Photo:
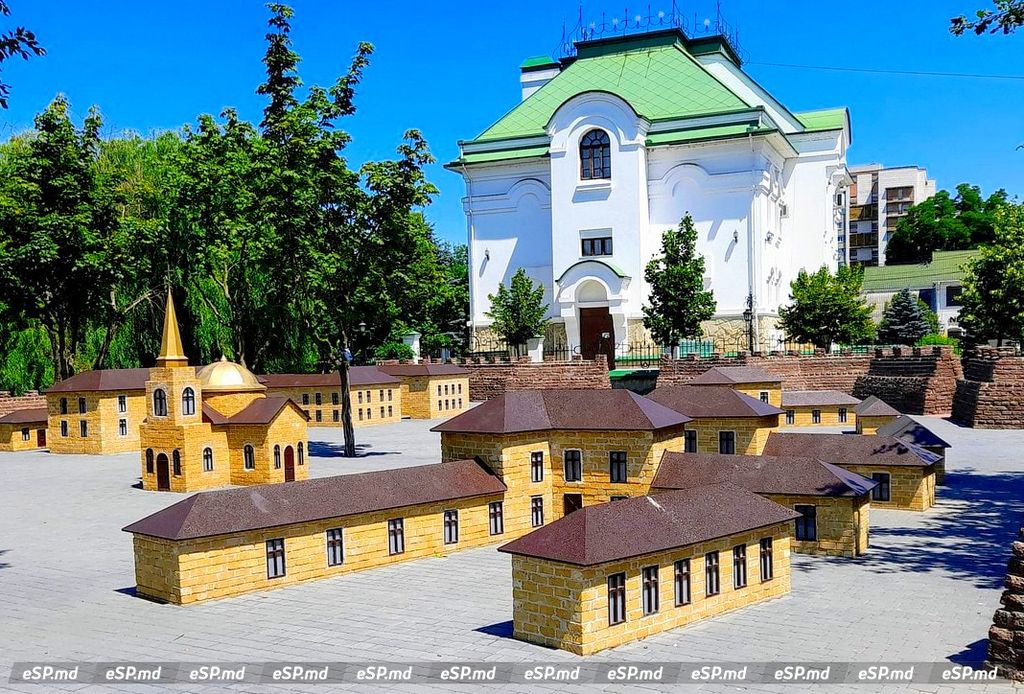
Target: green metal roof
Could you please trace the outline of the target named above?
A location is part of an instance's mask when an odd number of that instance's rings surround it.
[[[646,139],[646,145],[661,145],[746,136],[747,134],[760,135],[776,132],[776,128],[762,127],[746,123],[679,130],[667,131],[651,134]]]
[[[843,129],[846,125],[848,117],[848,110],[844,107],[809,111],[794,114],[807,131],[815,131],[838,130]]]
[[[976,249],[963,251],[934,251],[932,262],[923,264],[891,265],[865,268],[862,290],[866,292],[898,291],[905,288],[912,289],[931,288],[935,283],[962,279],[964,272],[964,265],[980,253]]]
[[[547,55],[542,55],[538,56],[533,56],[528,58],[521,63],[520,68],[522,70],[536,69],[543,67],[554,67],[558,65],[557,61]]]
[[[474,164],[508,160],[547,156],[549,151],[549,146],[538,146],[536,147],[525,147],[521,148],[471,153],[467,153],[457,160],[447,166],[457,166],[461,164]]]
[[[580,55],[549,82],[515,107],[478,137],[475,141],[544,135],[547,124],[556,110],[567,100],[584,92],[605,91],[621,97],[640,115],[650,120],[670,119],[721,113],[750,107],[702,67],[681,45],[679,34],[658,35],[637,36],[635,41],[623,40],[612,45],[594,46],[587,50],[580,49]]]

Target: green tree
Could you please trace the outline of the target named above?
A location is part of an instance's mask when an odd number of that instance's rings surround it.
[[[501,282],[496,293],[489,295],[490,310],[483,314],[492,319],[491,329],[504,339],[509,346],[517,348],[523,345],[530,339],[544,334],[548,321],[546,317],[549,305],[544,303],[544,287],[538,283],[536,287],[523,268],[519,268],[514,274],[508,288]]]
[[[993,240],[995,215],[999,209],[1007,204],[1008,198],[1006,191],[1001,189],[984,199],[979,187],[964,183],[957,186],[956,195],[952,197],[948,191],[939,191],[936,195],[910,207],[905,217],[901,219],[886,248],[886,264],[926,263],[931,261],[933,252],[939,250],[960,250],[973,249]]]
[[[1024,0],[994,0],[995,9],[983,9],[976,11],[973,19],[969,19],[963,15],[951,19],[950,32],[957,36],[973,31],[976,35],[981,35],[987,32],[992,34],[999,33],[1006,35],[1012,33],[1024,24]]]
[[[34,33],[21,25],[13,29],[0,33],[0,64],[12,57],[20,57],[26,60],[33,55],[38,56],[45,56],[45,50],[39,43]],[[9,85],[0,80],[0,108],[7,109],[10,90]],[[0,16],[10,16],[10,9],[6,0],[0,0]]]
[[[662,238],[662,253],[646,264],[644,275],[645,281],[650,285],[649,304],[643,307],[644,324],[659,344],[674,346],[682,339],[697,338],[702,335],[701,322],[710,319],[714,314],[716,303],[712,291],[704,289],[705,258],[696,251],[697,233],[691,216],[687,214],[681,221],[677,229],[664,231]]]
[[[995,242],[982,248],[979,256],[969,263],[963,281],[962,304],[959,320],[968,341],[975,344],[989,340],[996,340],[1000,345],[1004,339],[1024,340],[1024,205],[1008,205],[997,213]]]
[[[860,268],[840,267],[835,276],[824,266],[812,274],[802,269],[791,285],[791,304],[780,309],[780,326],[790,340],[809,343],[821,348],[830,349],[833,344],[857,344],[870,339],[874,332],[870,309],[861,295],[863,272]]]
[[[885,308],[882,319],[878,327],[877,339],[880,343],[913,346],[925,335],[932,331],[925,313],[922,309],[922,303],[918,297],[912,295],[909,289],[904,288],[894,296]]]

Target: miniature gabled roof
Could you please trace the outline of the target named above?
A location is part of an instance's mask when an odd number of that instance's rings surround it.
[[[911,443],[906,443],[890,436],[842,434],[792,433],[771,432],[762,454],[776,456],[809,456],[841,466],[848,465],[914,466],[927,467],[939,461],[939,456]]]
[[[647,395],[647,398],[694,419],[720,417],[735,418],[772,416],[782,414],[783,410],[750,396],[731,389],[717,386],[697,386],[685,384],[659,387]]]
[[[688,489],[712,483],[727,482],[759,494],[807,495],[833,497],[848,497],[865,495],[877,484],[873,481],[816,458],[791,456],[762,456],[665,452],[652,483],[651,490]]]
[[[430,431],[500,434],[556,430],[652,431],[685,424],[690,418],[644,397],[623,389],[563,389],[507,392],[435,427]]]
[[[895,409],[876,396],[872,395],[863,400],[862,402],[853,409],[858,416],[898,416],[901,414]]]
[[[202,413],[205,421],[215,425],[266,425],[273,421],[285,407],[292,406],[307,422],[309,418],[301,407],[290,398],[282,396],[268,396],[255,399],[243,409],[231,416],[224,415],[205,402],[202,407]]]
[[[265,374],[258,377],[259,381],[269,388],[313,388],[317,387],[330,388],[340,387],[340,375],[337,371],[324,374]],[[400,383],[400,379],[385,373],[375,366],[349,366],[349,385],[357,385],[395,384]]]
[[[782,394],[782,401],[783,407],[817,406],[855,406],[859,404],[860,400],[846,393],[836,390],[818,390],[792,391],[784,390]]]
[[[26,408],[15,410],[7,414],[0,418],[0,424],[17,424],[46,423],[48,420],[48,410],[45,406],[38,408]]]
[[[144,391],[149,376],[150,368],[132,368],[130,369],[109,369],[88,371],[80,373],[58,382],[44,392],[48,393],[110,391],[126,391],[137,390]]]
[[[735,366],[733,367],[713,367],[688,382],[693,385],[734,385],[754,383],[781,383],[781,377],[771,373],[760,367],[752,366]]]
[[[469,371],[454,364],[420,363],[422,364],[378,364],[377,368],[387,374],[397,377],[464,375],[468,376]]]
[[[919,422],[906,415],[902,415],[893,421],[889,422],[878,428],[876,435],[891,436],[906,443],[924,447],[937,447],[950,448],[950,444]]]
[[[498,551],[584,566],[591,566],[686,546],[792,520],[799,514],[733,484],[713,484],[691,489],[671,491],[652,496],[642,496],[585,507],[501,547]]]
[[[501,494],[507,489],[499,478],[475,460],[461,460],[444,463],[241,488],[235,488],[196,494],[123,528],[127,532],[177,541],[235,533],[347,516],[355,514],[399,509],[403,507],[480,496]]]

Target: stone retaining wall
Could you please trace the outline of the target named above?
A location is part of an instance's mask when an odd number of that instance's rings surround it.
[[[863,399],[873,394],[901,412],[909,414],[945,415],[951,412],[957,380],[964,377],[960,363],[949,346],[937,346],[930,348],[894,348],[890,350],[877,350],[869,365],[868,373],[858,378],[853,390],[853,396]]]
[[[992,626],[989,631],[988,658],[985,665],[998,668],[1000,676],[1019,681],[1024,681],[1024,528],[1021,528],[1016,541],[1012,543],[1005,584],[1005,590],[1000,600],[1002,607],[995,612]]]
[[[750,366],[760,367],[782,379],[784,390],[839,390],[851,394],[857,378],[868,372],[871,359],[869,355],[840,354],[831,356],[822,350],[813,355],[803,355],[794,353],[765,355],[742,352],[732,358],[719,355],[702,357],[691,355],[678,359],[663,357],[659,365],[658,386],[686,383],[713,367]]]
[[[36,391],[27,391],[23,396],[15,396],[7,391],[0,391],[0,417],[16,410],[25,409],[46,407],[46,400],[44,396]]]
[[[963,375],[957,382],[952,411],[952,420],[964,426],[995,429],[1024,428],[1024,357],[1018,356],[1013,348],[980,347],[963,359]]]
[[[576,360],[569,362],[531,362],[525,357],[515,362],[486,363],[482,360],[467,360],[458,364],[469,372],[470,396],[471,401],[485,401],[510,391],[564,388],[611,388],[606,358],[598,354],[594,360]]]

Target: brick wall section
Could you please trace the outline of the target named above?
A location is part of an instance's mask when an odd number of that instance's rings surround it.
[[[501,395],[505,392],[542,389],[593,388],[611,388],[605,355],[597,355],[595,360],[584,360],[532,363],[524,358],[515,362],[488,362],[478,359],[461,361],[459,365],[469,371],[470,397],[471,401],[485,401]]]
[[[46,407],[46,401],[45,396],[35,391],[28,391],[21,396],[15,396],[7,391],[0,391],[0,417],[4,416],[16,410]]]
[[[877,350],[870,362],[868,373],[858,378],[853,391],[854,396],[863,399],[874,394],[899,411],[908,414],[947,415],[952,409],[957,380],[963,378],[963,371],[960,363],[949,346],[937,346],[930,348],[894,348],[890,350]]]
[[[1018,356],[1013,348],[989,348],[981,347],[963,359],[963,377],[957,381],[952,411],[952,420],[964,426],[995,429],[1006,428],[1024,428],[1024,357]]]
[[[828,355],[821,351],[814,355],[786,354],[773,353],[769,355],[753,354],[743,352],[734,357],[689,355],[680,359],[662,358],[659,367],[658,386],[681,384],[688,382],[713,367],[750,366],[760,367],[782,379],[784,390],[837,390],[852,394],[857,378],[867,373],[872,358],[867,355],[842,354],[838,355]]]
[[[816,507],[816,540],[798,540],[794,537],[790,546],[793,552],[816,555],[850,557],[856,557],[867,551],[868,545],[870,503],[868,494],[857,497],[837,497],[794,495],[774,495],[764,494],[766,498],[788,508],[794,508],[799,505],[810,505]]]
[[[1021,528],[1016,540],[1011,544],[1011,557],[1009,561],[1005,583],[1005,590],[1000,600],[1002,607],[995,612],[992,626],[989,631],[988,658],[985,665],[997,667],[1001,676],[1024,682],[1024,528]]]

